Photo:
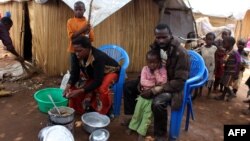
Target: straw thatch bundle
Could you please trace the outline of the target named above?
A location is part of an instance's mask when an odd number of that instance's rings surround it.
[[[50,1],[45,4],[37,4],[34,2],[29,2],[29,9],[30,23],[32,34],[32,48],[33,58],[40,67],[44,70],[46,74],[53,75],[59,74],[66,71],[69,67],[69,55],[66,50],[68,43],[67,33],[66,28],[67,19],[73,16],[73,11],[67,6],[62,2],[54,1]]]
[[[143,65],[145,65],[145,54],[149,49],[149,45],[153,42],[154,38],[154,34],[153,30],[158,21],[159,14],[158,7],[152,0],[134,0],[125,6],[117,12],[103,22],[94,29],[95,33],[95,45],[98,46],[105,44],[109,44],[112,43],[117,44],[121,46],[128,52],[130,59],[130,64],[128,70],[130,72],[136,72],[140,71]]]

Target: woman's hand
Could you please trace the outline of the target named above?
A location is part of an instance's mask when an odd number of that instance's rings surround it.
[[[69,84],[67,84],[65,90],[64,88],[63,97],[66,97],[67,99],[67,96],[70,91],[70,89],[71,85]]]
[[[84,92],[84,90],[82,89],[78,89],[74,90],[69,90],[69,92],[65,94],[67,95],[64,97],[68,98],[72,98],[78,96],[79,94]]]

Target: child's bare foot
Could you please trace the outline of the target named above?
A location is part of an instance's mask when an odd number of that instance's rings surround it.
[[[132,130],[131,129],[127,129],[126,132],[127,135],[131,135],[132,134]]]
[[[144,141],[145,137],[139,134],[138,133],[138,137],[137,141]]]

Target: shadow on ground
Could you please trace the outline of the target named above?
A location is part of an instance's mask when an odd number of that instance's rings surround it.
[[[16,92],[9,97],[0,97],[0,114],[1,112],[0,121],[1,124],[0,129],[0,140],[5,141],[38,141],[38,134],[41,129],[47,125],[48,121],[48,116],[37,109],[37,105],[32,95],[39,89],[49,87],[59,87],[60,82],[62,77],[47,77],[43,75],[38,75],[29,80],[25,80],[16,82],[6,82],[2,84],[6,89]],[[247,105],[242,103],[246,96],[247,88],[242,82],[237,98],[230,102],[222,101],[217,101],[208,97],[204,94],[196,99],[193,104],[195,113],[195,121],[190,121],[189,131],[187,132],[183,131],[184,125],[183,124],[179,141],[223,141],[223,125],[228,124],[250,124],[250,116],[246,116],[240,113],[242,110],[247,108]],[[108,129],[110,133],[110,141],[135,141],[137,138],[136,133],[129,136],[125,134],[126,128],[121,126],[120,125],[120,120],[123,116],[122,114],[121,116],[113,120],[109,126]],[[79,123],[81,123],[79,114],[76,118],[76,125],[74,131],[74,136],[76,141],[87,141],[89,135],[82,128]],[[213,92],[213,96],[218,95]],[[149,134],[153,134],[151,129]]]

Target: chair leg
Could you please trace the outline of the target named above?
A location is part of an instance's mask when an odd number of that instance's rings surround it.
[[[192,120],[195,120],[194,115],[193,109],[192,102],[191,98],[189,98],[190,109]]]
[[[184,112],[185,106],[186,106],[186,102],[185,101],[183,106],[182,104],[182,108],[181,106],[180,110],[176,111],[171,111],[170,127],[169,132],[169,138],[171,138],[173,140],[177,139],[179,137],[181,125]]]
[[[179,111],[172,111],[171,114],[170,125],[169,134],[169,138],[174,139],[178,138],[180,131],[181,123],[182,115],[181,117],[181,112]]]
[[[185,131],[188,131],[189,123],[190,115],[191,111],[190,113],[190,107],[188,103],[187,108],[187,113],[186,118]]]
[[[193,108],[192,107],[192,103],[190,100],[187,104],[187,114],[186,119],[185,130],[188,131],[189,124],[190,118],[190,113],[192,118],[194,120],[195,120],[194,117]]]
[[[114,115],[116,116],[120,115],[120,109],[122,97],[122,87],[121,87],[118,85],[116,85],[115,90],[117,91],[114,91]]]

